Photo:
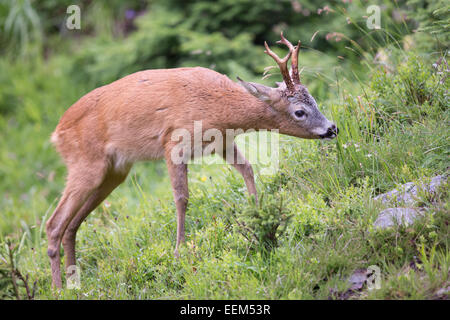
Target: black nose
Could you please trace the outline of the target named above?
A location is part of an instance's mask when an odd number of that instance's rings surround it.
[[[336,135],[338,134],[339,130],[334,123],[330,128],[328,128],[327,132],[327,136],[330,137],[334,135],[338,136]]]

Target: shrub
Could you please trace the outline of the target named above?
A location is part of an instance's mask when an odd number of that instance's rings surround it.
[[[237,229],[251,244],[253,248],[257,247],[268,252],[278,246],[278,239],[285,231],[292,216],[284,205],[282,196],[262,194],[257,204],[254,197],[250,198],[249,202],[241,208],[231,207],[229,211],[235,218],[235,225]]]

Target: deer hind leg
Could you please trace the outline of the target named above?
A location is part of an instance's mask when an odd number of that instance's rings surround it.
[[[188,190],[187,169],[187,164],[184,163],[180,164],[174,164],[171,160],[169,152],[167,157],[166,155],[166,162],[171,182],[175,204],[176,204],[177,216],[177,234],[176,247],[174,253],[175,257],[179,257],[179,245],[185,241],[185,217],[189,194]]]
[[[48,255],[50,259],[52,275],[52,283],[54,287],[62,288],[60,266],[60,246],[63,235],[67,227],[78,211],[81,207],[95,190],[103,181],[107,167],[107,161],[104,162],[90,163],[83,166],[79,164],[76,167],[69,170],[66,186],[64,190],[63,195],[54,212],[46,224],[46,229],[48,241]]]
[[[127,169],[121,172],[109,170],[100,186],[92,193],[70,222],[63,235],[62,242],[66,259],[66,277],[73,276],[76,271],[76,268],[70,268],[76,265],[75,248],[76,238],[76,234],[81,224],[92,211],[100,205],[112,191],[124,181],[129,171],[128,167]]]
[[[235,143],[233,143],[232,149],[224,150],[223,158],[236,169],[243,177],[248,191],[250,195],[254,195],[257,201],[257,193],[254,179],[254,175],[252,167],[246,158],[242,154],[237,147]]]

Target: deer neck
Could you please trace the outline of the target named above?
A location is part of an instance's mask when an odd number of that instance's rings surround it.
[[[276,111],[268,104],[250,95],[246,95],[246,99],[243,99],[241,104],[239,108],[234,115],[236,121],[233,125],[234,129],[240,129],[249,130],[253,129],[257,131],[260,130],[266,130],[279,129],[279,125],[276,120]]]

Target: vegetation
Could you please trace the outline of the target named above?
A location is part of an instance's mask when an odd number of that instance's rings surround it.
[[[1,0],[0,5],[0,289],[1,298],[72,299],[416,299],[449,298],[438,291],[449,286],[450,277],[448,185],[442,186],[436,196],[423,195],[421,205],[429,208],[425,216],[410,226],[398,226],[385,230],[373,229],[373,222],[384,206],[373,201],[373,197],[408,181],[417,181],[447,172],[449,165],[449,69],[447,59],[449,47],[449,4],[444,0],[372,1],[381,8],[381,29],[368,29],[367,1],[331,0],[327,1],[299,0],[271,1],[256,0],[182,1],[177,0],[87,1],[78,1],[81,11],[81,30],[69,30],[65,27],[66,9],[73,1]],[[180,260],[174,258],[176,215],[164,162],[136,164],[127,180],[82,225],[77,235],[78,264],[81,269],[81,288],[52,291],[44,223],[54,210],[64,185],[65,167],[48,140],[62,113],[86,92],[138,70],[200,65],[227,74],[233,81],[238,74],[243,79],[272,85],[282,77],[275,73],[261,81],[264,68],[274,63],[263,52],[263,42],[275,43],[281,29],[292,39],[301,39],[302,78],[325,114],[336,122],[340,130],[338,139],[331,141],[308,141],[280,135],[280,169],[272,175],[259,174],[260,167],[255,167],[260,205],[248,196],[242,178],[231,167],[218,165],[192,165],[189,172],[190,198],[186,221],[186,245],[182,247]],[[354,270],[378,265],[382,276],[381,289],[348,292],[351,285],[347,280]]]

